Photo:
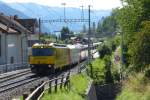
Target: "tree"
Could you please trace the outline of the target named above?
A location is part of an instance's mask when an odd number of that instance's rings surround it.
[[[112,52],[110,48],[109,49],[108,45],[105,45],[104,43],[104,45],[100,47],[99,52],[100,58],[102,58],[106,55],[111,55],[111,51]]]
[[[92,34],[95,34],[96,30],[96,26],[95,22],[93,22],[92,27]]]
[[[149,64],[150,60],[149,60],[150,55],[149,51],[150,47],[150,40],[149,42],[150,32],[149,28],[150,24],[149,22],[150,16],[150,0],[122,0],[123,7],[120,9],[116,9],[117,11],[117,21],[123,34],[124,43],[127,48],[126,54],[125,52],[127,58],[129,62],[129,64],[134,65],[133,68],[134,69],[137,71],[140,71],[144,69]]]
[[[61,31],[61,40],[64,40],[69,38],[70,37],[69,34],[70,36],[70,31],[68,27],[63,27]]]
[[[82,32],[85,33],[87,32],[87,29],[85,24],[83,24],[83,28]]]
[[[98,22],[97,32],[98,34],[97,35],[107,36],[111,36],[115,34],[116,33],[117,25],[116,16],[116,12],[113,11],[111,15],[107,17],[103,18],[103,20]]]
[[[134,69],[137,71],[141,71],[148,67],[149,67],[150,61],[150,21],[145,21],[143,22],[142,23],[141,28],[140,30],[134,38],[135,38],[135,41],[130,45],[131,47],[130,46],[130,50],[129,52],[132,58],[131,59],[131,63],[134,64]]]

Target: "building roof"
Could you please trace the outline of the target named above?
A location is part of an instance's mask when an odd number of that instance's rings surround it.
[[[6,16],[2,14],[0,14],[0,22],[4,25],[10,28],[19,32],[30,33],[32,33],[30,31],[26,29],[26,28],[16,21],[15,21],[13,17]]]
[[[17,17],[16,21],[18,22],[26,28],[32,32],[34,32],[34,28],[37,28],[38,27],[38,23],[37,19],[18,19]]]
[[[9,28],[5,25],[1,23],[0,24],[0,30],[8,33],[17,33],[17,31],[11,28]]]

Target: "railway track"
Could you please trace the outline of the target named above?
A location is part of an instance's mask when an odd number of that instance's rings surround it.
[[[14,79],[28,74],[31,73],[31,70],[29,69],[21,71],[20,71],[16,73],[11,74],[3,76],[0,77],[0,84],[1,84],[7,81],[12,80]]]
[[[36,77],[34,74],[30,74],[32,75],[29,75],[26,77],[14,80],[10,81],[7,81],[2,84],[0,84],[0,94],[8,91],[18,87],[29,83],[33,81],[35,81],[39,79],[40,79],[40,77]]]
[[[37,76],[29,71],[28,70],[20,72],[17,73],[12,75],[1,77],[0,78],[1,79],[3,80],[0,80],[0,100],[12,100],[12,97],[19,95],[21,95],[25,92],[28,92],[31,87],[35,87],[36,86],[43,81],[48,81],[46,80],[52,79],[56,77],[58,77],[64,74],[67,74],[69,72],[72,74],[76,74],[78,72],[79,68],[77,66],[85,65],[84,64],[84,62],[83,62],[78,65],[77,65],[74,67],[61,72],[56,73],[53,75],[46,76],[42,77]],[[83,68],[79,69],[81,70],[85,69]]]

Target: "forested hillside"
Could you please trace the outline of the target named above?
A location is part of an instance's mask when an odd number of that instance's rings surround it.
[[[123,64],[124,64],[123,68],[122,73],[125,77],[126,78],[123,83],[124,83],[123,88],[121,93],[118,97],[117,100],[149,100],[150,98],[150,94],[149,96],[150,90],[150,80],[149,82],[150,76],[150,5],[150,0],[122,0],[123,8],[120,9],[116,9],[117,14],[116,18],[119,28],[120,26],[120,31],[119,31],[122,35],[123,42],[122,40],[123,46]]]
[[[107,17],[103,18],[103,20],[99,22],[97,29],[97,36],[101,36],[99,37],[105,36],[109,37],[109,38],[115,35],[119,35],[121,40],[120,44],[121,50],[121,62],[120,69],[117,73],[119,74],[123,86],[122,89],[121,93],[118,95],[117,100],[150,100],[150,71],[150,5],[150,0],[121,0],[121,1],[123,5],[121,8],[114,9],[111,15]],[[115,78],[115,74],[112,69],[112,74],[114,76],[110,78],[116,79]],[[106,47],[100,51],[101,55],[103,54]],[[113,68],[117,66],[112,64],[111,67]],[[108,70],[104,70],[105,73]],[[113,45],[113,41],[111,44]]]

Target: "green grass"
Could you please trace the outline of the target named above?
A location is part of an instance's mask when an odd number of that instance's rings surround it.
[[[99,58],[95,59],[94,62],[93,60],[91,64],[92,64],[93,73],[93,77],[92,78],[94,81],[94,83],[99,83],[103,84],[104,82],[104,78],[105,74],[104,76],[105,72],[105,61],[102,59]],[[91,73],[91,69],[90,66],[88,67],[89,73]]]
[[[101,70],[103,72],[105,64],[104,60],[97,58],[99,59],[94,60],[92,63],[93,68],[98,68],[100,72]]]
[[[71,77],[71,89],[69,90],[63,88],[61,91],[60,88],[56,94],[54,91],[50,94],[49,95],[48,91],[46,91],[42,99],[43,100],[85,100],[84,95],[88,86],[88,85],[90,78],[85,75],[81,74],[77,74],[79,75],[73,75],[75,76]]]
[[[122,92],[118,96],[116,100],[150,100],[150,81],[147,79],[145,79],[144,75],[140,73],[141,74],[135,74],[135,76],[130,76],[128,80],[125,82],[124,83],[122,90]]]

